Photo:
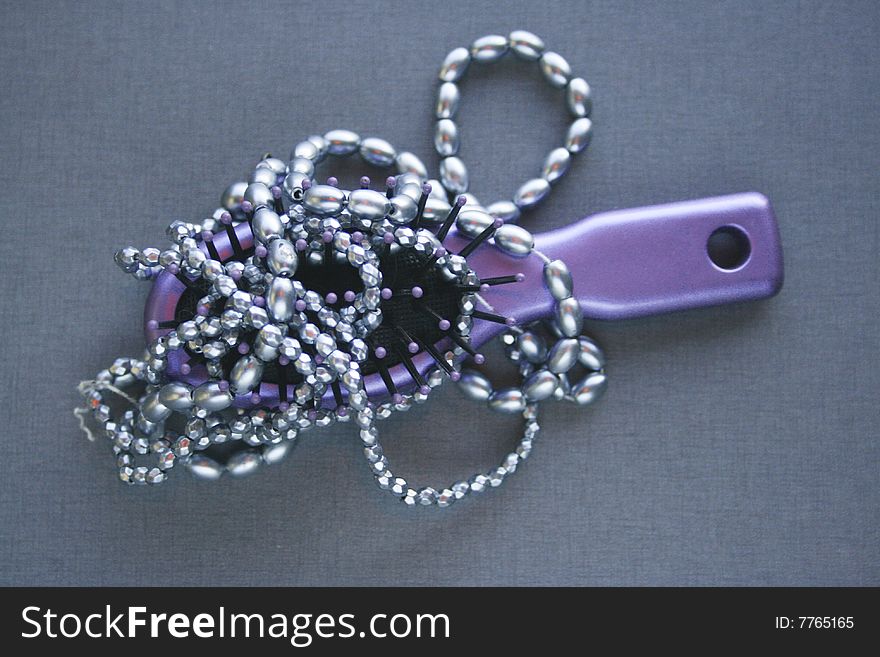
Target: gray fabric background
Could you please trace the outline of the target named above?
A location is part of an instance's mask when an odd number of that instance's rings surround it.
[[[880,6],[875,2],[517,2],[393,3],[361,0],[347,3],[3,3],[0,12],[0,279],[3,400],[0,406],[0,584],[627,585],[631,584],[880,584],[878,405],[878,153],[880,149]],[[375,489],[351,426],[308,436],[286,463],[247,480],[205,485],[180,475],[158,489],[128,489],[117,482],[107,445],[85,442],[71,414],[75,384],[122,355],[141,352],[141,311],[149,288],[120,273],[111,260],[116,247],[160,245],[171,218],[200,219],[212,210],[226,184],[243,176],[265,150],[283,154],[305,135],[341,126],[381,136],[437,165],[430,145],[436,70],[447,51],[478,36],[522,27],[538,33],[590,81],[595,93],[595,140],[551,198],[522,223],[534,229],[555,228],[594,211],[755,189],[772,198],[781,224],[788,278],[780,296],[767,302],[588,327],[607,350],[611,383],[604,401],[590,409],[552,405],[532,459],[502,488],[446,512],[412,512]],[[509,195],[560,139],[566,112],[533,72],[509,62],[467,76],[460,124],[475,194],[486,201]],[[440,483],[493,464],[509,447],[518,424],[471,405],[447,385],[431,403],[381,426],[397,469],[424,483]]]

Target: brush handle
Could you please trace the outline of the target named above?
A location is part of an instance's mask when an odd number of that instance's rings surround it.
[[[563,259],[571,269],[576,294],[586,319],[617,320],[770,297],[778,292],[783,282],[783,258],[776,221],[768,199],[757,192],[733,195],[601,213],[587,217],[563,228],[535,235],[535,248],[551,259]],[[494,249],[478,249],[469,259],[472,268],[483,278],[521,272],[527,276],[522,283],[491,288],[484,296],[500,315],[515,317],[520,324],[553,315],[553,302],[543,284],[543,261],[534,255],[518,261]],[[748,258],[735,269],[722,269],[710,259],[707,246],[711,235],[721,227],[747,239]],[[472,334],[474,344],[483,344],[504,327],[476,321]]]

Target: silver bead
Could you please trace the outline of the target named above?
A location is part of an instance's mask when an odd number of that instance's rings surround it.
[[[436,122],[435,130],[434,143],[437,153],[443,157],[446,157],[457,154],[459,147],[459,136],[456,124],[450,119],[441,119]]]
[[[304,158],[313,162],[317,160],[320,151],[316,144],[308,140],[306,140],[297,144],[291,152],[291,159],[300,158]]]
[[[292,171],[285,178],[282,184],[282,187],[287,196],[297,202],[301,200],[303,192],[303,182],[310,179],[310,176],[304,173]]]
[[[360,144],[360,138],[357,133],[347,130],[337,129],[326,133],[323,138],[328,142],[327,151],[328,153],[335,156],[347,156],[356,152]]]
[[[204,455],[198,454],[191,457],[187,463],[187,468],[193,476],[201,480],[214,481],[220,478],[224,471],[222,467],[213,459]]]
[[[250,353],[242,357],[236,362],[231,371],[229,377],[229,381],[234,393],[238,395],[249,393],[260,384],[264,368],[264,363]]]
[[[592,121],[588,118],[580,118],[573,122],[569,128],[565,142],[565,147],[572,153],[578,153],[585,149],[589,144],[592,133]]]
[[[274,203],[274,198],[268,186],[262,183],[252,183],[247,186],[244,195],[243,200],[249,202],[255,208],[262,206],[273,207]]]
[[[254,170],[249,179],[249,183],[261,183],[269,187],[275,185],[277,181],[277,176],[274,172],[267,168],[258,166]]]
[[[161,403],[158,398],[158,392],[152,392],[146,396],[140,408],[142,416],[150,422],[159,423],[163,421],[172,414],[172,409]]]
[[[416,175],[421,179],[426,179],[428,175],[427,169],[422,161],[414,154],[408,151],[404,151],[397,154],[395,161],[396,168],[399,173],[412,173]]]
[[[348,208],[351,213],[359,218],[371,221],[378,221],[387,215],[392,210],[392,205],[386,195],[370,189],[358,189],[351,192],[348,199]]]
[[[435,198],[440,200],[447,201],[448,200],[447,193],[445,189],[440,181],[436,179],[431,179],[427,181],[431,186],[431,191],[429,194],[429,198]]]
[[[456,114],[460,100],[460,93],[457,85],[451,82],[446,82],[441,84],[438,90],[437,101],[435,109],[435,115],[437,119],[452,119]]]
[[[518,413],[523,411],[526,405],[524,395],[519,389],[513,388],[509,388],[495,391],[490,397],[488,401],[489,407],[493,410],[504,413]]]
[[[555,324],[563,336],[568,337],[575,337],[581,332],[583,319],[583,315],[578,301],[575,298],[571,297],[557,302],[555,310]]]
[[[259,168],[265,168],[270,170],[277,176],[283,175],[287,171],[287,166],[284,161],[279,158],[269,156],[260,161],[256,166]]]
[[[525,257],[530,254],[534,246],[534,239],[530,232],[523,228],[515,224],[506,224],[497,229],[494,235],[495,245],[504,252],[514,257]]]
[[[431,196],[427,199],[422,218],[425,222],[434,223],[438,223],[444,220],[448,215],[451,210],[450,204],[444,199]]]
[[[222,390],[217,382],[207,382],[194,389],[193,393],[193,400],[196,406],[205,410],[212,412],[223,410],[229,407],[233,400],[228,391]]]
[[[574,78],[568,84],[566,91],[566,103],[571,113],[577,118],[588,116],[591,111],[592,102],[590,85],[582,78]]]
[[[544,339],[540,336],[529,331],[525,331],[518,336],[516,342],[517,348],[530,363],[537,364],[543,363],[547,357],[547,348]]]
[[[604,392],[607,386],[607,379],[604,373],[598,372],[592,372],[579,382],[572,386],[571,395],[579,405],[585,405],[596,401]]]
[[[604,354],[600,348],[590,339],[584,336],[578,337],[579,347],[579,353],[578,360],[583,366],[590,370],[597,371],[603,369],[605,365],[605,359]]]
[[[461,376],[458,382],[458,386],[464,395],[469,399],[476,401],[487,401],[492,394],[493,390],[491,383],[483,374],[474,370],[465,369],[461,371]]]
[[[542,39],[530,32],[522,30],[517,30],[512,32],[509,36],[510,47],[516,55],[524,59],[533,61],[538,59],[544,53],[545,45]]]
[[[565,148],[559,147],[550,152],[545,160],[542,171],[542,177],[550,183],[553,184],[563,177],[569,168],[571,157],[570,152]]]
[[[546,179],[540,178],[536,178],[527,181],[521,185],[519,189],[515,193],[513,201],[520,208],[529,208],[537,204],[546,197],[550,190],[550,186]]]
[[[278,214],[268,207],[260,207],[255,212],[251,224],[254,236],[259,241],[265,244],[276,238],[282,237],[284,233],[284,227]]]
[[[166,384],[159,390],[158,397],[158,401],[163,405],[173,410],[180,411],[187,410],[193,406],[192,395],[192,389],[189,385],[179,382],[171,382]]]
[[[370,164],[379,167],[388,167],[393,164],[396,156],[396,152],[389,142],[382,139],[374,137],[370,137],[363,140],[360,145],[360,154],[365,161]]]
[[[293,443],[289,441],[285,441],[265,448],[262,452],[262,458],[265,464],[270,465],[274,465],[279,463],[286,459],[292,447]]]
[[[221,198],[221,205],[227,210],[231,212],[239,207],[244,197],[244,194],[249,184],[245,182],[235,182],[228,186]]]
[[[577,339],[573,338],[569,338],[560,340],[554,344],[550,352],[547,364],[548,369],[553,373],[558,374],[568,372],[578,361],[580,349]]]
[[[546,370],[538,370],[526,379],[523,385],[523,391],[526,398],[530,401],[541,401],[550,398],[553,394],[558,384],[558,380],[555,375]]]
[[[235,477],[244,477],[255,473],[259,468],[262,462],[259,453],[249,450],[239,452],[230,457],[226,467],[229,474]]]
[[[543,268],[543,275],[545,284],[553,297],[557,300],[567,299],[572,296],[573,288],[573,284],[571,274],[565,263],[558,259],[545,264]]]
[[[507,38],[500,35],[486,35],[475,40],[471,46],[470,53],[473,60],[480,63],[488,63],[496,61],[502,57],[507,53],[509,45]]]
[[[298,257],[294,245],[286,239],[276,239],[270,243],[266,260],[267,267],[271,273],[277,276],[291,277],[295,272],[298,266]]]
[[[415,218],[418,212],[418,203],[409,196],[404,194],[401,194],[393,197],[390,201],[392,209],[390,216],[391,221],[397,224],[408,224]]]
[[[447,191],[452,194],[463,194],[467,191],[469,184],[468,173],[465,165],[462,160],[455,156],[443,158],[440,165],[440,173],[442,184]]]
[[[470,61],[470,54],[466,48],[460,47],[451,51],[446,57],[441,67],[439,74],[439,80],[446,82],[455,82],[460,79],[466,70]]]
[[[318,151],[317,157],[315,160],[316,163],[321,162],[327,155],[329,144],[325,138],[319,135],[312,135],[307,138],[307,140],[315,145]]]
[[[314,214],[322,216],[337,215],[343,208],[345,201],[345,192],[338,188],[328,185],[313,185],[303,195],[302,203],[303,207]]]
[[[515,222],[519,219],[521,212],[518,206],[511,201],[498,201],[489,205],[486,209],[487,213],[496,218],[500,219],[505,222]]]
[[[310,178],[314,176],[315,169],[315,165],[313,161],[307,158],[299,157],[295,157],[290,161],[289,168],[289,173],[301,173]]]
[[[571,76],[571,70],[567,61],[559,54],[551,51],[543,54],[540,59],[540,63],[541,69],[545,77],[552,86],[559,88],[564,87],[568,82]]]
[[[456,226],[461,233],[470,237],[475,237],[484,230],[494,223],[495,218],[484,211],[476,209],[461,210],[456,220]]]

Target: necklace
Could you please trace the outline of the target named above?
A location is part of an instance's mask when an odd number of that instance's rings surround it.
[[[583,78],[574,77],[567,61],[530,32],[514,31],[508,36],[488,35],[449,53],[440,69],[435,115],[434,147],[441,159],[438,179],[430,179],[426,165],[410,151],[399,151],[386,140],[340,129],[308,137],[293,147],[289,162],[266,154],[246,181],[230,185],[213,215],[198,224],[175,220],[168,228],[169,249],[123,247],[116,255],[118,265],[137,279],[154,282],[145,311],[148,347],[142,359],[122,358],[79,387],[86,404],[75,411],[90,438],[95,437],[84,421],[89,414],[111,442],[120,479],[129,484],[157,484],[182,467],[203,480],[245,476],[284,459],[301,434],[337,423],[356,423],[368,465],[378,485],[409,505],[446,507],[467,495],[501,485],[529,455],[539,431],[538,404],[555,398],[586,406],[600,397],[606,386],[605,357],[594,341],[581,334],[585,309],[591,317],[620,317],[772,295],[781,283],[781,259],[773,216],[764,198],[754,194],[638,210],[611,221],[620,236],[656,223],[652,211],[665,223],[687,219],[702,229],[723,219],[748,237],[748,277],[697,280],[686,294],[674,279],[634,297],[628,291],[575,297],[572,272],[557,252],[584,259],[573,246],[585,237],[586,220],[574,225],[576,235],[557,232],[534,236],[516,223],[522,213],[541,203],[566,173],[572,157],[587,148],[592,135],[590,87]],[[572,119],[562,145],[547,154],[539,176],[521,184],[510,199],[483,205],[471,194],[456,121],[462,79],[469,66],[493,63],[509,54],[538,66],[548,84],[560,89]],[[525,424],[518,443],[496,468],[444,486],[415,486],[393,472],[379,438],[378,421],[422,403],[447,377],[457,383],[466,397],[499,412],[521,415]],[[357,155],[369,166],[395,171],[379,190],[364,176],[358,189],[344,190],[333,176],[319,184],[317,168],[330,160]],[[486,358],[477,350],[491,339],[499,339],[522,379],[516,387],[497,388],[477,368]],[[736,273],[745,262],[715,270]],[[604,233],[590,229],[598,244]]]

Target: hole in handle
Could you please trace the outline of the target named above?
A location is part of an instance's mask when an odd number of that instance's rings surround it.
[[[728,225],[716,229],[710,236],[707,242],[707,253],[713,264],[720,269],[727,271],[733,271],[742,267],[748,260],[751,253],[751,243],[746,233],[736,226]]]

